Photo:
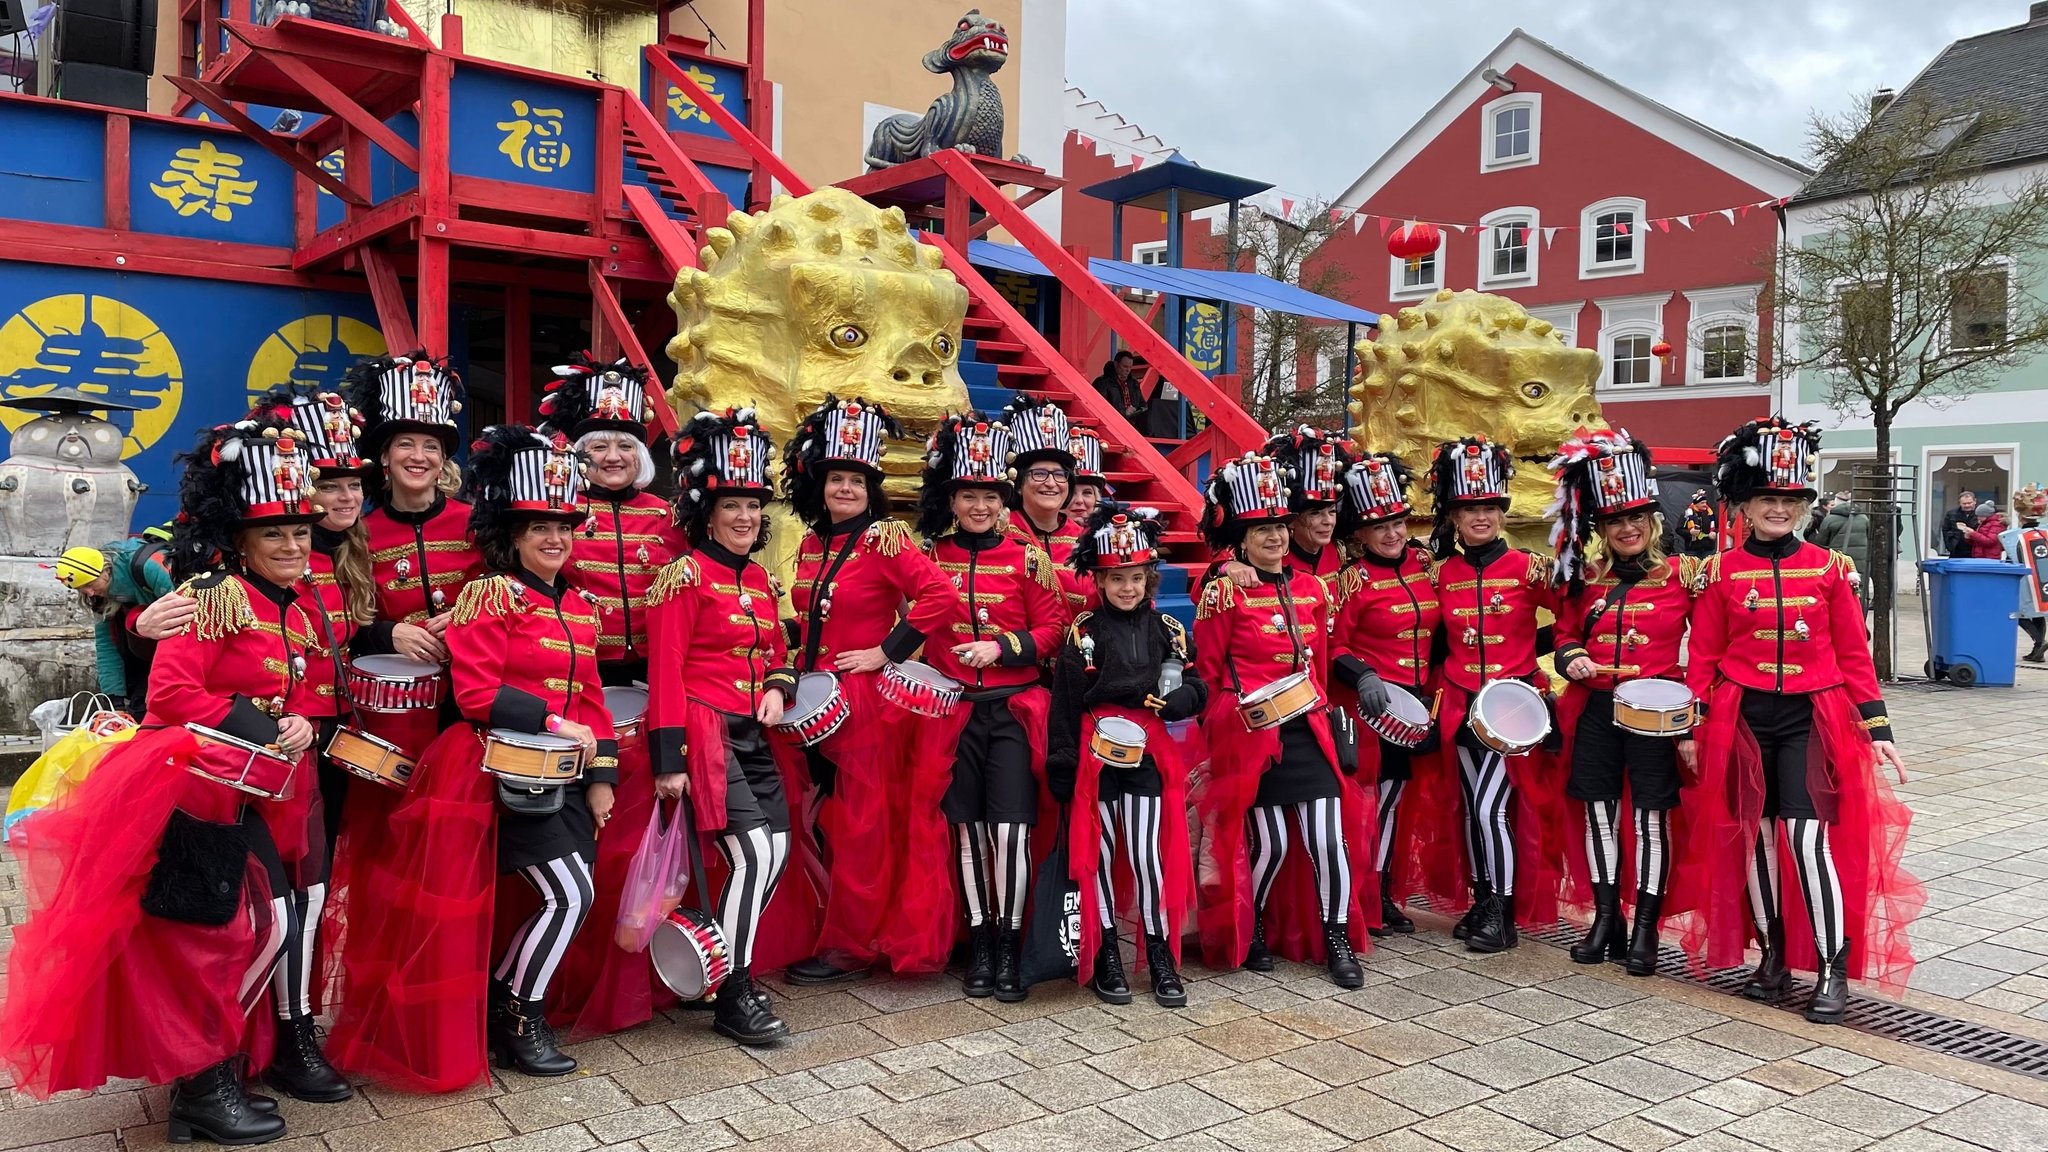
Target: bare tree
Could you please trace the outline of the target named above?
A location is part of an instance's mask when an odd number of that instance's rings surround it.
[[[1273,310],[1249,309],[1250,358],[1242,403],[1248,414],[1268,429],[1294,422],[1342,423],[1347,382],[1328,367],[1333,356],[1340,361],[1344,354],[1346,327]],[[1240,226],[1232,253],[1230,236],[1211,237],[1209,255],[1225,267],[1256,272],[1321,295],[1335,295],[1349,282],[1350,274],[1340,261],[1313,258],[1343,222],[1333,219],[1326,200],[1296,202],[1289,218],[1254,211]],[[1314,387],[1302,391],[1297,382],[1304,365],[1315,374]]]
[[[1781,247],[1774,291],[1779,315],[1797,330],[1777,351],[1779,373],[1806,372],[1821,382],[1825,402],[1844,417],[1871,419],[1879,468],[1889,468],[1894,423],[1908,404],[1952,402],[1995,384],[2008,369],[2048,349],[2048,305],[2028,291],[2023,270],[2048,252],[2048,178],[1991,170],[1973,142],[1992,137],[2011,117],[2002,108],[1944,106],[1910,95],[1885,104],[1864,100],[1851,113],[1813,118],[1808,135],[1818,176],[1806,194],[1822,188],[1828,197],[1796,206],[1808,238]],[[1871,562],[1876,665],[1881,678],[1893,676],[1890,620],[1895,561],[1897,508],[1869,508],[1874,523]]]

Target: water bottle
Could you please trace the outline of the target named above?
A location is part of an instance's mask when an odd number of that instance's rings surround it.
[[[1162,663],[1158,685],[1157,695],[1164,699],[1183,683],[1183,661],[1168,658]]]

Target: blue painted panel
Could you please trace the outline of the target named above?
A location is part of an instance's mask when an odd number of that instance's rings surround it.
[[[733,113],[742,123],[751,125],[750,111],[745,99],[745,73],[741,69],[702,61],[678,58],[674,60],[678,68],[707,92],[720,106]],[[643,57],[641,92],[644,100],[653,84],[658,83],[664,88],[666,108],[665,127],[672,131],[679,131],[721,139],[731,139],[730,135],[713,122],[712,118],[664,77],[656,79],[652,68]]]
[[[417,188],[417,174],[399,163],[380,147],[371,143],[371,201],[373,205]],[[344,220],[343,203],[322,188],[316,196],[316,229],[324,230]],[[403,111],[385,123],[399,136],[416,147],[418,143],[418,124],[412,113]],[[322,160],[322,166],[339,178],[346,176],[341,154],[338,150]]]
[[[700,163],[700,168],[717,189],[726,196],[735,209],[743,209],[747,206],[752,174],[751,170]]]
[[[207,240],[288,247],[293,241],[293,172],[284,162],[240,135],[138,120],[131,127],[130,162],[131,226],[135,231]]]
[[[8,101],[0,105],[0,138],[9,141],[0,164],[0,217],[88,227],[104,226],[105,113],[52,103]]]
[[[540,78],[458,66],[453,80],[449,155],[452,172],[459,174],[583,193],[595,191],[597,94],[589,90],[552,84]]]

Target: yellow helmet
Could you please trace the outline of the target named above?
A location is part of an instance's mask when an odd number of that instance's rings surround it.
[[[68,587],[75,589],[83,589],[101,577],[106,572],[106,559],[99,550],[88,547],[75,547],[64,552],[53,566],[57,578]]]

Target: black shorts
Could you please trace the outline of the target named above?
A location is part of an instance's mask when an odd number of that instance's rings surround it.
[[[1587,691],[1587,704],[1578,718],[1566,794],[1580,801],[1619,801],[1625,772],[1632,808],[1651,811],[1666,811],[1678,806],[1680,790],[1676,741],[1669,737],[1649,737],[1621,729],[1613,723],[1613,694],[1609,691]]]
[[[1279,729],[1281,747],[1280,756],[1262,773],[1253,804],[1260,807],[1304,803],[1312,800],[1336,798],[1340,795],[1336,766],[1332,764],[1317,740],[1307,716],[1285,722]]]
[[[763,726],[751,717],[726,715],[726,825],[721,831],[736,833],[764,827],[773,834],[791,831],[791,821],[781,775]]]
[[[1382,781],[1407,782],[1412,778],[1412,749],[1388,741],[1374,734],[1371,729],[1360,726],[1360,737],[1370,736],[1378,741],[1380,761],[1378,779]]]
[[[1098,799],[1105,801],[1113,801],[1125,796],[1158,797],[1163,795],[1163,780],[1155,760],[1148,754],[1143,757],[1138,765],[1124,768],[1106,764],[1101,769],[1098,786]]]
[[[1744,688],[1741,703],[1741,720],[1756,740],[1761,754],[1765,795],[1763,816],[1767,818],[1836,820],[1837,805],[1820,738],[1813,732],[1812,698],[1803,694],[1779,694]],[[1822,786],[1817,794],[1813,788],[1816,782]]]
[[[1028,737],[1006,698],[969,701],[970,714],[958,742],[951,781],[941,805],[949,821],[955,824],[985,823],[1036,824],[1040,789],[1032,768]]]

